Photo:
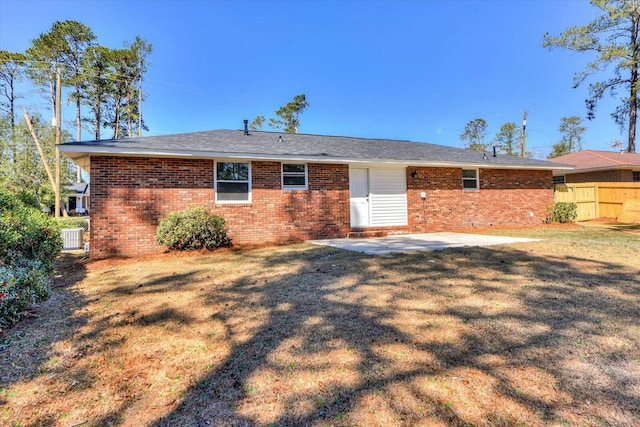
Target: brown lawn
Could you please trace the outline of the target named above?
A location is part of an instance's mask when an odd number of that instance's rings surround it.
[[[600,228],[545,227],[534,230],[513,230],[504,234],[545,238],[544,242],[375,257],[301,244],[292,246],[193,254],[168,254],[129,260],[80,260],[79,256],[61,256],[52,300],[32,309],[31,317],[0,335],[0,425],[123,426],[293,425],[328,426],[356,425],[361,426],[640,426],[640,233]]]

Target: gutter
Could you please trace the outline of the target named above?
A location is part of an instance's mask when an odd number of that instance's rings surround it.
[[[219,158],[245,160],[261,160],[280,161],[284,160],[301,162],[318,163],[376,164],[390,164],[410,166],[455,167],[472,166],[478,168],[508,169],[547,170],[574,170],[573,166],[558,163],[548,164],[507,163],[446,161],[440,160],[394,159],[376,158],[366,159],[343,157],[330,157],[322,152],[316,155],[296,155],[217,152],[187,151],[177,151],[163,150],[151,151],[144,149],[111,150],[106,147],[100,147],[82,146],[82,151],[73,150],[78,147],[70,144],[59,144],[59,149],[79,164],[79,159],[91,157],[90,154],[123,157],[147,157],[209,159]]]

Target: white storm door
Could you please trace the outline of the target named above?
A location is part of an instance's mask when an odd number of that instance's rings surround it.
[[[365,227],[370,225],[369,184],[369,170],[366,168],[350,168],[350,205],[351,227]]]

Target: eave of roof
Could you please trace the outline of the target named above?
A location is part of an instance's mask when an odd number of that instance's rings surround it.
[[[620,166],[608,166],[588,168],[581,169],[565,170],[558,170],[554,169],[554,175],[558,175],[577,174],[584,173],[599,172],[617,170],[629,170],[640,171],[640,165],[622,165]]]
[[[271,132],[253,132],[249,135],[244,135],[243,131],[220,130],[176,135],[68,143],[59,145],[60,150],[70,157],[88,172],[90,155],[131,156],[139,157],[222,158],[248,160],[282,160],[327,163],[372,164],[388,164],[445,167],[465,167],[513,169],[570,170],[572,166],[531,159],[525,159],[501,155],[493,158],[490,154],[432,144],[402,141],[300,134],[286,134]]]

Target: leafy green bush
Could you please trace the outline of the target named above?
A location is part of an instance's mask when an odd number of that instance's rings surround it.
[[[89,221],[85,218],[63,218],[57,220],[58,225],[61,229],[64,228],[83,228],[84,232],[89,232]]]
[[[38,210],[29,201],[25,204],[22,196],[12,193],[5,189],[0,189],[0,328],[5,328],[19,319],[23,311],[29,304],[47,299],[50,294],[47,276],[53,273],[55,259],[62,249],[62,237],[55,221]]]
[[[547,212],[547,222],[551,222],[566,223],[575,221],[577,218],[577,203],[561,202],[556,202],[548,207]]]
[[[31,260],[24,260],[19,267],[4,266],[0,267],[0,329],[3,329],[13,324],[22,318],[25,309],[31,304],[43,301],[49,298],[51,293],[47,277],[44,273],[41,263]]]
[[[193,250],[205,248],[211,250],[219,247],[231,245],[231,239],[227,236],[225,222],[223,217],[211,214],[203,207],[186,208],[182,211],[170,213],[167,218],[161,220],[156,232],[156,240],[158,244],[165,246],[173,250]]]
[[[42,208],[38,199],[33,191],[26,190],[22,190],[16,194],[18,198],[24,205],[32,207],[39,210]]]
[[[62,249],[62,239],[59,228],[53,219],[34,208],[23,204],[18,196],[0,188],[0,259],[4,264],[15,265],[22,260],[27,259],[39,261],[47,272],[52,272],[55,259]]]

